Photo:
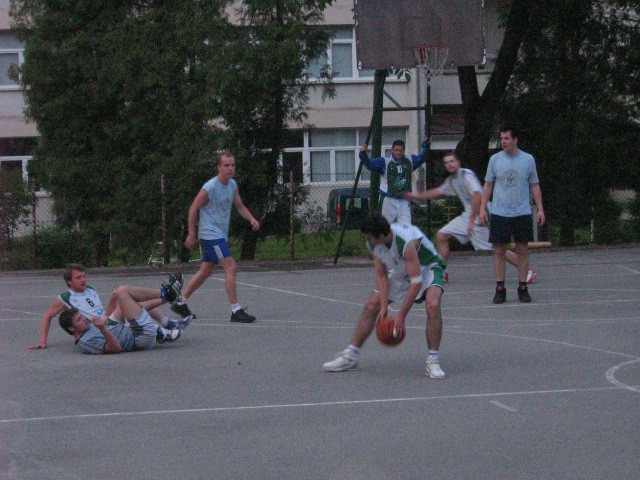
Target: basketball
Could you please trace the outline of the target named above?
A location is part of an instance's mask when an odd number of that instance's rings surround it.
[[[404,340],[406,332],[404,328],[401,332],[394,332],[394,326],[393,322],[389,321],[389,317],[383,317],[378,320],[376,327],[376,335],[379,341],[383,344],[389,346],[395,346],[400,344]]]

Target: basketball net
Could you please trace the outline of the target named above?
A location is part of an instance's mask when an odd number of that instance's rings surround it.
[[[416,67],[421,68],[423,72],[428,85],[430,84],[432,79],[443,74],[449,51],[449,45],[438,45],[436,46],[423,46],[415,47],[414,51],[415,57]]]

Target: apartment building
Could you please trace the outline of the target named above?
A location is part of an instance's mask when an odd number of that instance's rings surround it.
[[[303,125],[291,125],[292,131],[291,140],[283,155],[285,169],[294,171],[294,178],[310,186],[311,192],[310,198],[320,207],[326,207],[326,199],[331,188],[352,186],[358,164],[359,146],[364,142],[372,115],[373,89],[373,70],[359,70],[356,49],[353,0],[335,0],[325,11],[324,27],[332,30],[334,35],[325,56],[309,69],[309,81],[314,83],[323,63],[328,63],[333,71],[336,97],[322,101],[322,85],[315,85],[311,89],[307,123]],[[9,12],[10,0],[0,0],[0,169],[21,169],[26,179],[32,148],[38,133],[36,126],[26,121],[23,114],[24,100],[19,87],[8,75],[9,66],[23,62],[23,46],[12,33]],[[462,109],[456,70],[445,70],[444,74],[431,82],[431,93],[433,128],[432,149],[435,155],[454,148],[462,136]],[[425,120],[423,111],[385,111],[383,121],[383,151],[388,152],[394,139],[404,139],[407,145],[407,153],[418,153],[424,136]],[[425,81],[414,69],[410,79],[387,78],[384,107],[407,107],[424,106],[426,102]],[[478,69],[480,89],[486,84],[502,34],[497,25],[496,6],[500,0],[484,0],[484,17],[487,63]],[[51,200],[45,191],[37,192],[38,205],[37,218],[39,224],[52,224]],[[424,170],[416,172],[414,179],[419,189],[424,185]],[[368,186],[369,175],[365,170],[361,179],[361,186]]]

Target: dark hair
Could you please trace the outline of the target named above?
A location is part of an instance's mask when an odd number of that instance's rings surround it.
[[[517,128],[510,125],[505,125],[500,128],[500,133],[510,132],[513,139],[514,138],[519,138],[519,133]]]
[[[456,152],[455,150],[450,150],[443,155],[442,159],[443,159],[449,156],[453,156],[454,158],[460,162],[461,162],[460,158]]]
[[[66,331],[69,335],[73,335],[73,331],[71,330],[72,320],[74,316],[79,310],[75,308],[71,308],[60,313],[59,318],[59,323],[61,328]]]
[[[386,218],[379,213],[373,213],[369,214],[361,228],[361,232],[364,234],[369,234],[377,238],[385,236],[391,232],[391,228],[389,223]]]
[[[395,140],[392,144],[392,148],[397,147],[395,146],[400,146],[404,148],[405,148],[405,142],[402,140]]]
[[[70,263],[72,264],[67,264],[63,273],[63,278],[67,284],[71,281],[73,275],[72,271],[74,270],[82,272],[86,272],[86,271],[83,265],[79,263]]]

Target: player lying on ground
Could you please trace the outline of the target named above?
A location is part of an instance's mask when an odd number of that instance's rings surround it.
[[[51,320],[66,309],[76,308],[89,320],[96,316],[102,316],[105,310],[96,289],[87,283],[87,276],[85,268],[80,263],[68,264],[63,273],[63,278],[69,289],[57,296],[44,314],[41,321],[41,335],[39,343],[26,347],[33,350],[46,348],[48,333],[50,329]],[[183,274],[178,272],[170,275],[168,283],[163,285],[164,293],[159,298],[143,303],[144,308],[148,310],[151,316],[166,330],[175,330],[180,322],[171,319],[157,309],[162,303],[175,301],[176,297],[171,292],[180,291],[183,283]],[[123,315],[117,307],[111,315],[112,322],[122,321]],[[174,335],[175,333],[165,332],[166,335]],[[189,316],[185,315],[183,321]]]
[[[388,320],[393,321],[398,332],[404,331],[406,318],[413,304],[425,302],[427,318],[426,333],[428,352],[426,366],[426,374],[431,378],[444,378],[445,374],[439,366],[439,350],[442,333],[441,299],[444,291],[443,273],[445,266],[431,241],[416,226],[399,223],[390,224],[381,214],[373,213],[367,219],[361,229],[369,249],[373,256],[376,273],[377,289],[366,301],[358,324],[348,347],[333,360],[323,365],[323,371],[336,372],[351,369],[357,366],[361,347],[373,331],[377,318],[386,317],[389,303],[396,302],[401,310]]]
[[[118,353],[136,350],[148,350],[154,347],[157,342],[172,341],[180,337],[181,331],[189,323],[190,317],[175,329],[169,331],[175,334],[168,337],[163,334],[162,329],[142,306],[142,302],[156,300],[167,293],[160,289],[153,289],[131,286],[120,286],[114,290],[108,306],[103,315],[92,317],[91,322],[77,309],[73,308],[63,311],[59,317],[59,324],[68,333],[74,337],[76,346],[82,353],[93,354]],[[114,322],[108,318],[116,308],[120,309],[124,318],[128,321],[128,326],[124,321]],[[178,294],[179,290],[170,292],[174,298]]]

